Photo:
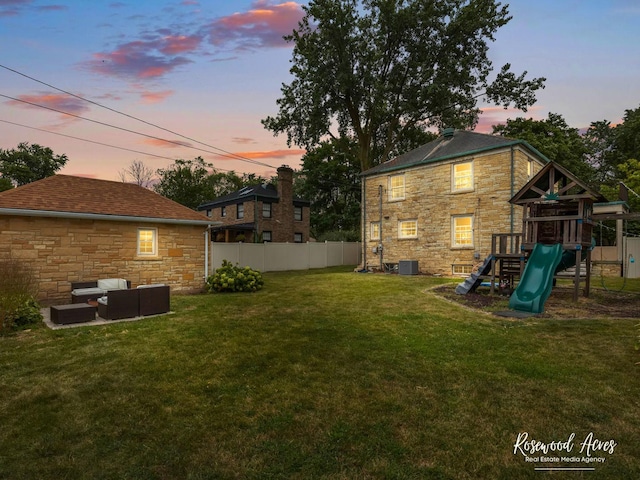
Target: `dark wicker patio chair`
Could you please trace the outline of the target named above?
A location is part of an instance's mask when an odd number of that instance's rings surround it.
[[[170,287],[167,285],[142,285],[137,288],[139,292],[139,315],[142,316],[166,313],[170,311]]]
[[[139,289],[130,289],[128,290],[115,290],[107,292],[106,298],[104,297],[98,299],[98,316],[102,318],[111,320],[136,317],[139,313]]]

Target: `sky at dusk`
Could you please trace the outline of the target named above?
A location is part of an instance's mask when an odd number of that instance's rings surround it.
[[[221,171],[251,172],[270,178],[280,164],[298,168],[304,151],[294,145],[288,148],[285,136],[274,137],[259,121],[276,113],[281,84],[290,82],[291,47],[281,37],[295,29],[303,13],[301,2],[270,0],[152,0],[0,0],[0,149],[16,148],[19,142],[38,143],[70,158],[61,173],[113,180],[136,159],[153,169],[165,168],[175,160],[202,157]],[[538,103],[526,113],[487,106],[476,131],[491,132],[491,125],[519,116],[544,120],[549,112],[560,113],[573,128],[587,128],[591,122],[606,119],[615,124],[621,120],[625,110],[640,107],[640,3],[635,0],[511,0],[509,10],[514,19],[498,32],[489,52],[496,71],[508,61],[516,75],[527,69],[529,77],[547,77],[546,88],[538,93]]]

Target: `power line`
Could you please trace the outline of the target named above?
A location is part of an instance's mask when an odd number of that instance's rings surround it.
[[[77,115],[57,109],[25,100],[13,97],[0,93],[0,96],[14,101],[24,103],[36,107],[48,110],[97,124],[105,126],[137,135],[156,140],[200,151],[211,154],[217,155],[235,160],[248,162],[254,164],[271,168],[273,166],[253,160],[240,158],[225,154],[214,152],[193,146],[186,145],[180,142],[164,139],[160,137],[139,132],[133,130]]]
[[[220,155],[227,158],[231,158],[266,167],[273,168],[273,166],[233,153],[173,131],[131,115],[117,110],[94,101],[67,91],[1,64],[0,67],[19,75],[73,97],[135,120],[145,124],[159,129],[188,140],[208,147],[223,153],[223,154],[208,151],[189,146],[186,148],[192,148],[209,153]],[[178,142],[174,142],[160,138],[147,135],[125,129],[121,129],[128,132],[145,136],[167,142],[185,146]],[[32,104],[39,107],[49,109],[61,113],[73,116],[75,115],[53,109],[42,105]],[[95,122],[114,128],[121,128],[99,122]],[[92,120],[77,116],[76,117],[88,121]],[[11,98],[14,100],[29,103],[23,100]]]
[[[118,146],[96,141],[52,131],[47,130],[18,123],[2,119],[0,119],[0,122],[22,127],[47,133],[77,140],[117,149],[159,158],[171,160],[175,160],[175,158],[140,151],[128,148]],[[217,170],[229,172],[230,170],[225,169],[215,168]]]

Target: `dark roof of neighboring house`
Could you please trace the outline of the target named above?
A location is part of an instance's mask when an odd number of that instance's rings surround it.
[[[19,215],[28,212],[32,216],[50,216],[105,219],[110,220],[127,218],[168,223],[211,224],[206,216],[147,189],[134,184],[65,175],[55,175],[11,190],[0,192],[0,214],[10,214]]]
[[[239,201],[250,200],[270,201],[275,203],[279,201],[277,189],[273,184],[261,184],[260,185],[248,186],[236,191],[204,203],[198,206],[198,210],[205,210],[217,207],[239,203]],[[294,205],[309,205],[310,202],[299,198],[293,198]]]
[[[455,130],[451,135],[445,134],[428,143],[365,171],[360,175],[365,176],[387,172],[420,165],[427,164],[502,148],[520,145],[529,150],[546,163],[550,160],[525,141],[512,139],[507,137],[479,133],[461,130]]]

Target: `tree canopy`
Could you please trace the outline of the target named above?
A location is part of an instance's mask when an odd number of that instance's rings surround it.
[[[156,170],[160,180],[154,187],[155,191],[164,196],[190,208],[195,209],[201,204],[223,195],[227,194],[246,186],[267,182],[264,178],[254,174],[244,174],[240,177],[234,172],[220,172],[214,169],[212,164],[208,163],[200,156],[192,160],[177,159],[169,168]]]
[[[67,163],[68,159],[66,155],[55,155],[50,148],[41,146],[37,144],[31,144],[23,142],[18,145],[16,149],[6,150],[0,149],[0,173],[3,180],[0,184],[4,190],[9,187],[8,179],[12,185],[21,186],[53,175]]]
[[[508,119],[506,124],[493,126],[493,133],[512,138],[526,141],[548,158],[563,166],[584,181],[592,185],[596,185],[596,170],[588,161],[591,150],[588,143],[576,128],[569,127],[562,115],[550,112],[546,120],[537,120],[521,118]]]
[[[304,8],[306,14],[295,31],[284,39],[294,44],[291,71],[293,82],[281,86],[282,97],[277,100],[278,114],[263,120],[264,126],[275,134],[287,134],[287,141],[313,151],[324,140],[345,138],[355,141],[357,163],[361,172],[397,153],[398,145],[408,149],[423,144],[424,134],[430,127],[471,128],[476,124],[480,113],[478,102],[482,96],[488,102],[525,110],[535,102],[535,91],[544,86],[544,78],[525,80],[526,72],[519,75],[510,72],[510,64],[504,65],[492,80],[493,65],[487,54],[495,33],[510,20],[507,8],[492,0],[463,1],[459,0],[312,0]]]

